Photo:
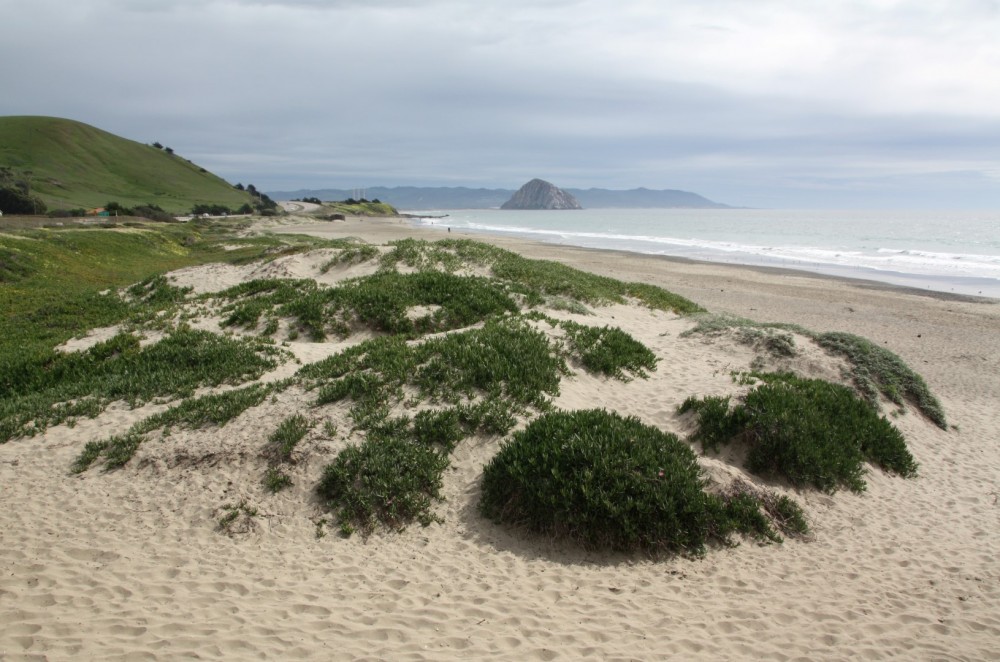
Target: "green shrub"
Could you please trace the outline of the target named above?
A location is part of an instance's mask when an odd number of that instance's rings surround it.
[[[842,356],[851,364],[851,374],[855,387],[871,404],[876,405],[879,393],[898,406],[908,401],[943,430],[948,428],[943,409],[921,376],[907,366],[903,360],[891,351],[859,336],[840,332],[816,333],[797,325],[778,323],[761,323],[733,316],[702,314],[696,316],[697,325],[681,335],[685,336],[697,333],[713,335],[735,329],[737,340],[746,344],[758,345],[775,356],[790,356],[794,354],[794,339],[787,333],[777,333],[781,330],[796,333],[810,338],[829,353]]]
[[[694,440],[701,442],[703,451],[718,451],[721,445],[727,444],[737,435],[741,432],[745,424],[743,415],[746,410],[738,409],[730,412],[730,396],[707,396],[701,399],[690,397],[685,400],[677,411],[682,414],[692,411],[697,412],[699,419],[698,429],[693,436]]]
[[[606,326],[601,328],[585,326],[566,320],[559,325],[566,331],[570,348],[589,372],[602,374],[624,380],[628,379],[626,371],[642,378],[648,377],[646,371],[655,371],[658,360],[654,353],[641,343],[619,328]]]
[[[705,448],[715,448],[737,437],[749,446],[748,470],[781,476],[798,486],[809,485],[831,492],[842,486],[860,492],[864,487],[862,462],[867,459],[885,470],[907,477],[915,475],[917,465],[907,448],[902,434],[849,388],[819,380],[803,379],[787,373],[783,374],[758,375],[766,382],[751,390],[740,404],[730,408],[727,398],[690,399],[682,405],[681,411],[694,410],[698,415],[698,430],[694,437],[701,440]]]
[[[816,341],[828,351],[845,356],[853,366],[853,378],[856,386],[873,404],[879,392],[896,405],[902,405],[904,400],[912,403],[926,416],[942,429],[948,429],[943,409],[921,376],[908,367],[896,354],[861,337],[846,333],[832,332],[817,336]]]
[[[459,441],[467,435],[462,426],[462,420],[458,409],[453,408],[440,411],[424,410],[418,413],[414,419],[414,435],[417,442],[430,446],[440,446],[447,452],[451,452]]]
[[[322,498],[339,519],[342,532],[357,530],[369,535],[379,523],[391,529],[401,530],[415,519],[425,526],[437,520],[431,512],[432,502],[439,499],[443,471],[449,465],[446,455],[427,445],[402,436],[391,436],[386,438],[370,438],[359,446],[351,446],[340,452],[334,462],[326,467],[317,489]]]
[[[372,421],[384,418],[390,405],[403,399],[403,385],[415,386],[423,398],[459,404],[464,400],[481,399],[481,403],[462,408],[463,423],[473,428],[484,425],[493,431],[513,425],[513,413],[529,406],[541,409],[548,406],[547,396],[557,394],[560,376],[568,369],[543,334],[518,319],[489,320],[483,327],[430,339],[411,347],[399,336],[370,340],[301,370],[299,374],[318,388],[317,403],[326,404],[348,398],[353,399],[352,416],[359,427],[364,428]]]
[[[644,550],[701,553],[709,541],[728,542],[731,533],[739,531],[755,537],[773,537],[763,516],[751,517],[751,504],[744,498],[730,504],[704,491],[702,474],[693,451],[675,437],[639,421],[602,410],[545,413],[515,435],[484,468],[480,512],[489,519],[518,526],[542,534],[563,536],[591,548],[608,548],[621,551]]]

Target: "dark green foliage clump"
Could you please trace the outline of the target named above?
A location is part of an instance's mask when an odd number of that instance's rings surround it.
[[[896,354],[861,337],[846,333],[832,332],[817,336],[816,341],[828,351],[845,356],[853,366],[853,378],[856,386],[870,401],[875,402],[878,392],[899,406],[908,401],[913,404],[932,421],[942,429],[948,429],[943,409],[921,376],[908,367]]]
[[[298,327],[316,341],[323,340],[330,331],[346,337],[354,323],[363,324],[376,331],[413,337],[423,334],[459,328],[479,322],[491,315],[517,311],[517,305],[501,288],[485,279],[459,276],[441,272],[423,272],[405,275],[394,272],[383,272],[368,277],[347,281],[338,287],[324,288],[309,280],[267,280],[245,283],[221,293],[221,297],[235,300],[225,309],[229,314],[224,324],[254,328],[264,313],[274,316],[293,318]],[[418,314],[412,311],[417,307],[429,308]]]
[[[760,504],[746,498],[727,500],[704,491],[704,481],[694,453],[676,437],[632,419],[602,410],[545,413],[512,438],[484,469],[480,512],[489,519],[524,527],[537,533],[564,536],[587,547],[629,551],[638,550],[701,553],[709,541],[728,543],[730,534],[738,532],[761,538],[776,539],[768,520],[758,513]]]
[[[351,446],[339,453],[335,461],[325,468],[318,490],[330,509],[337,514],[343,532],[348,534],[355,529],[367,535],[380,523],[393,530],[401,530],[415,519],[425,526],[437,520],[430,511],[433,501],[440,499],[442,475],[448,464],[447,454],[430,445],[418,442],[398,429],[395,434],[373,434],[361,445]]]
[[[756,487],[740,479],[736,479],[724,489],[721,496],[727,507],[727,512],[730,518],[738,523],[736,529],[742,531],[750,531],[759,538],[781,543],[780,533],[792,536],[804,536],[810,531],[802,508],[792,499],[785,495],[779,495],[772,491]]]
[[[681,414],[693,411],[698,413],[698,429],[692,437],[701,442],[703,451],[717,452],[721,446],[727,444],[742,431],[745,420],[736,412],[730,412],[730,396],[707,396],[700,399],[693,397],[687,398],[677,410]]]
[[[349,398],[355,401],[351,414],[359,427],[367,427],[367,421],[384,419],[391,404],[402,399],[404,385],[415,386],[423,397],[459,405],[463,399],[483,399],[479,406],[465,405],[465,421],[484,420],[512,419],[510,413],[526,407],[545,408],[548,403],[547,396],[558,393],[559,379],[567,368],[543,334],[517,319],[490,320],[483,327],[431,339],[412,347],[399,336],[367,341],[340,354],[304,368],[299,374],[318,386],[318,403],[323,404]]]
[[[439,411],[423,410],[416,415],[413,422],[413,431],[416,441],[427,446],[437,446],[442,448],[447,452],[451,452],[459,441],[467,435],[467,430],[463,423],[463,417],[457,408],[452,408]],[[470,426],[474,429],[479,426]]]
[[[803,379],[790,374],[760,375],[765,383],[750,391],[743,402],[733,407],[724,398],[688,399],[681,407],[681,411],[697,411],[699,429],[695,436],[706,449],[714,449],[735,439],[740,439],[749,446],[748,469],[754,472],[783,476],[796,486],[811,485],[819,489],[832,492],[842,486],[858,492],[864,489],[862,462],[868,460],[887,471],[907,477],[915,475],[917,465],[907,448],[902,434],[866,402],[858,398],[850,388],[819,380]]]
[[[417,347],[418,366],[412,382],[430,397],[455,402],[463,395],[471,398],[481,394],[508,399],[517,404],[539,408],[547,406],[547,394],[558,394],[560,376],[568,370],[545,336],[522,321],[511,319],[489,322],[481,328],[436,338]]]
[[[7,362],[8,372],[0,382],[0,444],[13,437],[28,434],[79,416],[96,416],[111,401],[124,400],[134,405],[160,397],[187,397],[198,387],[241,382],[257,378],[278,364],[276,357],[280,352],[272,346],[255,341],[240,341],[203,331],[180,328],[153,345],[141,347],[138,337],[122,333],[83,352],[66,354],[49,350],[18,356],[20,360]]]
[[[566,332],[570,347],[574,354],[578,356],[584,366],[588,371],[627,380],[626,371],[644,379],[647,375],[646,371],[655,371],[658,360],[654,353],[641,343],[617,327],[590,327],[567,321],[560,324]]]
[[[794,355],[794,342],[790,334],[777,331],[794,332],[811,339],[828,352],[845,357],[851,365],[851,376],[858,391],[872,404],[877,404],[879,394],[901,407],[907,400],[939,427],[948,429],[943,409],[921,376],[914,371],[896,354],[861,337],[841,332],[816,333],[797,325],[778,323],[761,323],[729,315],[698,315],[698,325],[681,335],[700,333],[712,335],[735,329],[737,340],[745,344],[758,345],[773,355],[780,357]]]

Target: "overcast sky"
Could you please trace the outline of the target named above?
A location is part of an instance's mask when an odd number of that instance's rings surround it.
[[[537,176],[563,187],[687,189],[732,205],[763,207],[875,207],[1000,208],[1000,0],[426,0],[0,0],[0,115],[48,115],[75,119],[141,142],[159,141],[232,182],[252,183],[266,191],[306,188],[417,185],[515,188]]]

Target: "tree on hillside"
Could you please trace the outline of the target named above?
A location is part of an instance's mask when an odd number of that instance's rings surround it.
[[[44,202],[36,196],[31,195],[30,181],[31,171],[24,171],[20,176],[10,167],[0,166],[0,209],[6,213],[21,214],[42,214],[46,212],[47,208]]]
[[[158,142],[155,142],[151,145],[157,149],[163,149],[163,145],[162,144]]]
[[[38,197],[29,195],[22,188],[15,186],[0,186],[0,208],[4,213],[13,214],[44,214],[47,210],[46,204]]]

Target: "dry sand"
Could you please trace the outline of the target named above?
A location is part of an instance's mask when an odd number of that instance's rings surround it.
[[[0,446],[0,660],[31,659],[543,659],[913,659],[994,660],[1000,647],[1000,413],[1000,306],[995,302],[963,300],[842,280],[495,239],[526,256],[553,259],[597,273],[660,285],[718,311],[765,321],[796,322],[817,331],[844,330],[884,344],[922,373],[957,429],[941,431],[912,410],[895,419],[920,464],[919,477],[909,481],[871,470],[865,494],[792,492],[808,512],[813,539],[712,550],[702,559],[652,560],[584,552],[485,523],[475,512],[481,466],[496,452],[498,439],[467,440],[456,450],[440,508],[445,523],[369,538],[315,535],[323,512],[309,493],[325,463],[346,443],[349,426],[338,408],[309,409],[310,395],[290,390],[216,431],[180,431],[148,443],[122,471],[72,476],[68,469],[85,442],[117,432],[164,405],[134,411],[117,404],[100,417]],[[675,432],[686,431],[673,411],[685,396],[734,391],[730,371],[747,368],[754,352],[727,339],[679,338],[692,323],[664,313],[614,305],[581,322],[619,325],[655,350],[662,362],[651,378],[623,384],[580,375],[564,380],[557,405],[568,409],[604,405]],[[316,428],[300,448],[294,487],[273,497],[260,485],[262,444],[279,420],[298,410],[344,422],[332,443]],[[359,237],[378,244],[402,236],[443,237],[441,231],[417,230],[390,219],[278,228]],[[254,276],[252,269],[215,266],[186,271],[177,278],[212,290]],[[243,501],[260,511],[231,537],[215,530],[222,506]],[[837,380],[837,362],[811,350],[795,361],[798,369]],[[294,256],[269,267],[296,277],[318,273],[317,256]],[[315,360],[339,348],[296,341],[292,347],[303,360]],[[740,470],[718,459],[703,459],[711,476],[737,475]]]

